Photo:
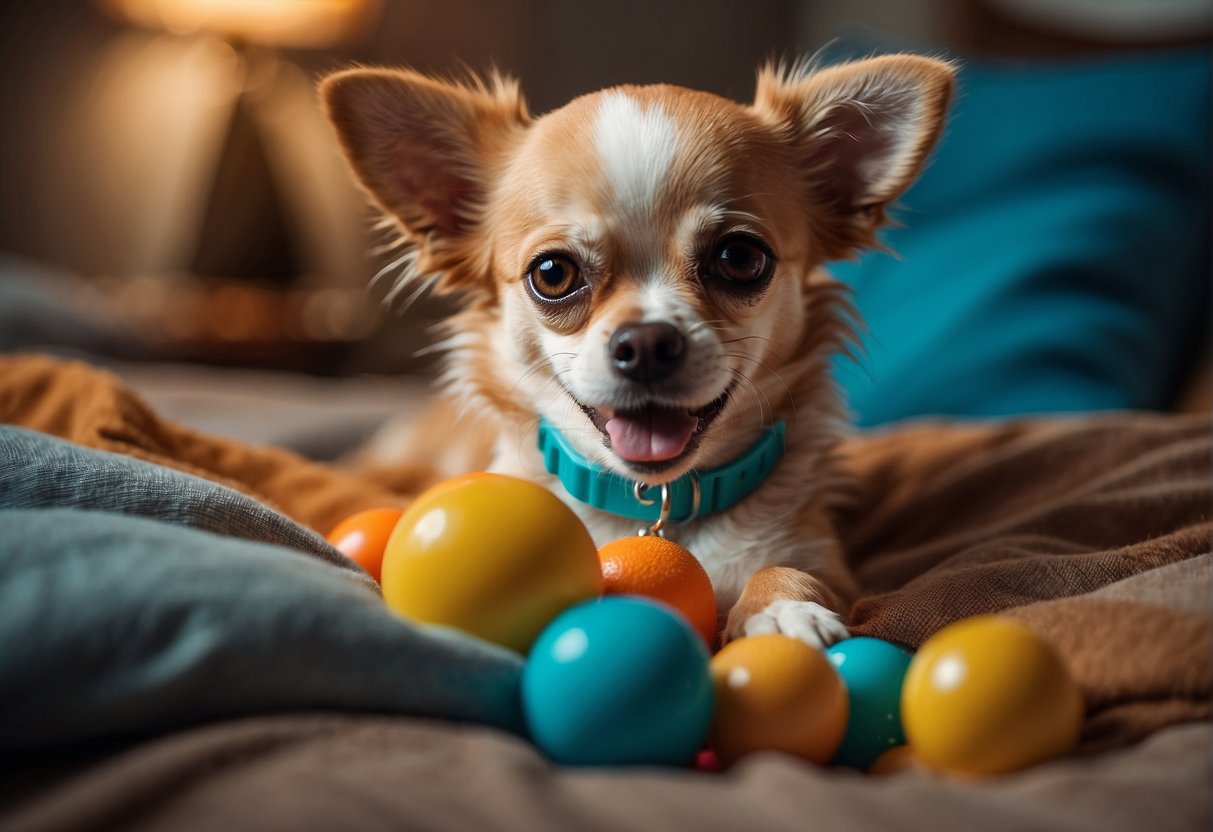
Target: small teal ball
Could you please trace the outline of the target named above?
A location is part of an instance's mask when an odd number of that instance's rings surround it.
[[[836,643],[826,653],[845,683],[848,694],[850,713],[842,744],[831,763],[865,770],[885,751],[906,742],[902,725],[900,700],[903,681],[912,657],[910,652],[893,643],[869,637],[856,637]]]
[[[715,693],[709,670],[709,655],[702,639],[677,613],[663,604],[629,596],[612,596],[574,606],[555,618],[540,635],[529,654],[522,678],[522,706],[532,739],[553,761],[568,765],[691,765],[700,751],[709,730]]]

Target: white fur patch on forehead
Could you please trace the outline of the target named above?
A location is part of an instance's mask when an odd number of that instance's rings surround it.
[[[624,211],[631,212],[651,206],[660,196],[675,154],[679,134],[675,122],[658,103],[644,108],[633,98],[623,92],[605,92],[594,121],[593,136],[604,174],[613,196]]]
[[[636,299],[641,321],[665,321],[680,325],[692,324],[698,320],[699,316],[683,295],[678,291],[677,284],[671,281],[655,281],[647,284],[637,294]]]

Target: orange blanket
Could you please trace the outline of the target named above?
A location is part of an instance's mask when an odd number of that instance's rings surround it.
[[[854,505],[841,520],[842,534],[864,591],[851,616],[857,632],[916,645],[948,622],[979,613],[998,612],[1017,618],[1052,640],[1064,653],[1088,697],[1084,742],[1088,748],[1129,744],[1167,725],[1209,719],[1213,682],[1213,620],[1209,608],[1213,444],[1206,416],[1123,414],[1071,420],[983,424],[925,423],[852,439],[844,451],[857,483]],[[48,432],[93,448],[124,453],[207,477],[245,492],[320,532],[361,507],[405,503],[426,480],[426,471],[410,472],[399,481],[414,484],[390,489],[364,476],[311,462],[287,452],[205,435],[162,420],[113,376],[81,364],[36,357],[0,357],[0,421]]]

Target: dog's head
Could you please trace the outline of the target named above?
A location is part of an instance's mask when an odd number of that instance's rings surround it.
[[[530,116],[515,84],[505,81],[448,83],[407,71],[357,69],[334,74],[321,85],[324,102],[359,180],[404,234],[401,289],[415,282],[466,296],[466,310],[452,321],[452,375],[464,390],[508,419],[551,420],[586,456],[628,477],[655,483],[723,463],[754,442],[766,421],[795,407],[801,420],[830,407],[824,357],[841,333],[832,285],[814,274],[818,265],[872,243],[886,206],[910,184],[938,135],[952,86],[952,70],[942,62],[915,56],[889,56],[817,71],[767,69],[760,74],[754,104],[743,106],[711,95],[668,86],[622,87],[584,96],[541,118]]]

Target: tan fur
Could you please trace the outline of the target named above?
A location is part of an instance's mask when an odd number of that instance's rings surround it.
[[[492,469],[543,482],[581,514],[598,543],[636,531],[636,524],[580,505],[543,468],[533,442],[540,415],[557,425],[585,457],[625,476],[655,485],[735,460],[776,419],[788,423],[785,459],[756,493],[725,513],[691,521],[673,532],[709,569],[722,611],[734,606],[725,637],[743,634],[747,626],[776,626],[818,644],[837,638],[855,588],[829,520],[842,489],[833,454],[846,413],[828,376],[828,360],[851,339],[852,314],[844,291],[819,266],[871,243],[887,207],[915,177],[939,132],[952,83],[948,65],[917,56],[894,56],[811,72],[763,70],[753,106],[671,86],[623,87],[582,97],[540,118],[531,117],[515,85],[503,80],[451,84],[402,70],[352,70],[326,79],[321,93],[360,183],[395,221],[405,240],[399,287],[423,286],[464,295],[466,308],[448,322],[446,386],[475,420],[477,437],[495,432]],[[606,412],[653,406],[697,410],[724,393],[730,400],[695,446],[660,470],[640,473],[612,451],[582,408]],[[688,340],[686,366],[654,392],[615,377],[606,358],[609,339],[622,325],[642,320],[672,321]],[[706,275],[702,260],[722,238],[742,232],[760,240],[775,254],[774,276],[758,291],[743,291]],[[527,289],[527,271],[537,255],[556,251],[576,265],[586,288],[558,304],[540,303]],[[775,617],[760,615],[780,600],[799,604]]]

